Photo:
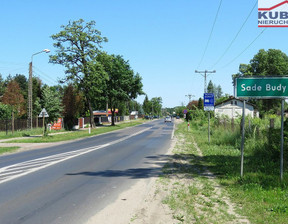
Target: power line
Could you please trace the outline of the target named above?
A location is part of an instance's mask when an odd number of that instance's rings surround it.
[[[222,0],[220,0],[220,1],[217,11],[213,24],[212,29],[211,29],[209,37],[204,50],[203,54],[199,63],[197,67],[198,69],[200,65],[201,65],[207,50],[209,44],[212,36],[212,34],[214,30],[215,25],[217,20],[220,9],[222,4]]]
[[[243,23],[239,30],[228,46],[224,52],[218,59],[211,68],[215,67],[221,60],[228,51],[237,38],[240,33],[250,17],[258,2],[258,1],[259,0],[255,1],[255,3],[250,12]]]
[[[204,78],[204,93],[207,93],[207,77],[209,74],[207,76],[207,73],[216,73],[216,70],[210,71],[207,70],[203,71],[199,71],[195,70],[195,73],[200,73]],[[202,74],[203,72],[204,74],[205,75]]]
[[[233,59],[228,63],[221,68],[222,69],[226,67],[232,63],[246,51],[259,37],[263,34],[266,29],[266,28],[262,30],[261,33],[259,33],[253,41],[239,54]]]
[[[56,83],[58,83],[58,81],[46,74],[38,68],[34,66],[33,65],[34,74],[36,69],[38,76],[42,76],[40,77],[46,76],[44,77],[47,81],[49,78],[50,81],[48,82],[53,83],[51,82]]]

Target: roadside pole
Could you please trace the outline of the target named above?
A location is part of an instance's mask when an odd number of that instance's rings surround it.
[[[208,111],[208,142],[210,145],[210,111]]]
[[[46,127],[45,122],[45,117],[49,117],[49,115],[46,110],[47,109],[43,108],[39,115],[38,116],[38,117],[42,117],[43,119],[43,136],[45,136]]]
[[[42,112],[43,120],[43,136],[45,136],[45,112]]]
[[[284,105],[285,99],[282,99],[281,108],[281,148],[280,169],[280,177],[282,183],[283,180],[283,153],[284,149],[283,151],[284,143]]]
[[[212,93],[204,93],[204,111],[208,111],[208,142],[210,145],[210,111],[214,111],[214,94]]]
[[[235,84],[234,88],[236,98],[249,99],[281,99],[281,135],[280,164],[280,181],[283,181],[284,151],[284,118],[284,109],[285,101],[288,97],[288,76],[281,76],[273,77],[269,76],[270,77],[241,77],[235,79]],[[243,115],[242,137],[241,150],[241,178],[243,175],[243,171],[244,137],[244,128],[245,120]],[[245,106],[245,99],[244,104]],[[244,108],[243,113],[244,115]]]
[[[243,105],[242,120],[242,134],[241,149],[241,171],[240,175],[241,173],[241,179],[243,176],[243,172],[244,156],[244,151],[245,135],[245,112],[246,102],[247,101],[243,100]]]

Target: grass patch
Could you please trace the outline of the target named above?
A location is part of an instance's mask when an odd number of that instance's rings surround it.
[[[32,138],[18,139],[7,141],[9,143],[44,143],[55,142],[72,140],[87,137],[101,134],[121,129],[128,127],[135,126],[140,124],[144,122],[141,121],[132,121],[130,122],[120,123],[114,126],[106,126],[98,127],[94,129],[91,129],[91,133],[89,134],[88,130],[84,130],[76,131],[65,132],[64,134],[51,135]]]
[[[22,137],[29,137],[38,135],[42,135],[43,133],[43,129],[41,128],[35,128],[33,129],[17,131],[14,131],[13,135],[12,132],[8,132],[8,134],[5,133],[7,132],[0,132],[0,139],[6,139]],[[52,130],[48,133],[54,133],[65,132],[64,128],[63,130],[57,130],[59,131],[53,130]]]
[[[190,123],[190,131],[187,131],[187,123],[183,123],[177,126],[175,133],[178,140],[171,161],[164,168],[164,176],[168,181],[166,183],[170,184],[169,193],[163,202],[173,210],[175,221],[183,223],[241,223],[242,216],[250,220],[251,223],[287,223],[288,217],[288,175],[287,156],[284,160],[284,177],[282,183],[280,181],[280,165],[279,158],[269,157],[274,154],[266,153],[268,141],[267,135],[265,133],[267,125],[262,125],[260,130],[252,127],[250,132],[246,132],[244,160],[244,177],[240,178],[240,149],[241,137],[238,126],[233,130],[229,127],[218,127],[212,125],[211,141],[209,145],[207,133],[208,129],[206,122],[198,122],[197,120]],[[233,202],[234,212],[230,213],[231,202]],[[214,177],[208,176],[207,169],[214,174]],[[198,147],[192,143],[195,141]],[[167,189],[167,184],[163,188]]]
[[[217,177],[220,181],[221,185],[225,187],[229,193],[231,200],[243,208],[239,212],[248,217],[252,223],[287,223],[288,217],[288,195],[287,188],[288,184],[287,161],[284,161],[286,173],[284,171],[284,178],[282,184],[280,181],[280,161],[274,158],[269,158],[269,155],[264,152],[268,140],[264,137],[258,138],[257,135],[246,135],[245,143],[244,162],[244,177],[240,178],[240,144],[241,140],[239,131],[232,132],[228,127],[226,131],[221,128],[213,127],[214,131],[211,137],[211,143],[208,145],[207,134],[207,127],[205,124],[200,128],[193,128],[193,122],[191,131],[198,145],[202,149],[204,163]]]
[[[20,148],[18,147],[0,147],[0,154],[9,153],[16,151],[16,150]]]

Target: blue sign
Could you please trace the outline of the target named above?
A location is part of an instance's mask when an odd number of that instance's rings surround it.
[[[207,111],[213,111],[214,109],[214,94],[212,93],[204,93],[204,110]]]
[[[214,106],[214,94],[212,93],[204,93],[204,106]]]

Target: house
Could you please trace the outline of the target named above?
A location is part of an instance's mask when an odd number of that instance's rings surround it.
[[[242,116],[243,104],[243,100],[237,99],[234,97],[232,97],[215,105],[215,116],[220,116],[225,115],[229,117],[230,118],[235,118],[241,116]],[[252,117],[252,118],[257,117],[259,117],[259,112],[255,109],[255,105],[252,104],[246,101],[245,111],[245,115],[248,116],[248,115]]]

